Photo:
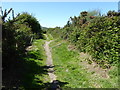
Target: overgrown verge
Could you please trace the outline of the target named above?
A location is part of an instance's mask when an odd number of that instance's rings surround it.
[[[24,63],[26,71],[24,73],[24,77],[22,81],[23,81],[23,88],[25,88],[25,90],[28,89],[28,90],[31,89],[42,89],[47,87],[45,85],[49,82],[47,72],[46,63],[46,59],[45,52],[43,47],[44,43],[44,40],[40,39],[41,40],[35,40],[31,48],[30,47],[30,51],[28,48],[28,52],[26,57],[24,57],[24,61],[27,63]]]
[[[3,89],[18,89],[29,90],[32,88],[43,88],[45,83],[46,82],[42,82],[43,76],[46,72],[46,68],[44,63],[43,65],[43,63],[45,59],[43,48],[43,46],[42,46],[44,42],[43,40],[38,40],[34,41],[35,39],[39,39],[43,38],[43,33],[41,27],[39,23],[35,17],[26,12],[20,14],[20,13],[16,16],[14,16],[14,11],[11,7],[11,9],[3,11],[0,12],[2,12],[1,21],[0,21],[2,24],[2,77],[3,75],[2,85]],[[26,48],[33,44],[35,48],[29,51],[26,50]],[[9,13],[12,12],[12,18],[6,19]],[[35,41],[34,42],[34,43],[31,42]]]
[[[92,57],[92,59],[88,61],[94,61],[97,63],[103,68],[109,68],[113,65],[114,65],[118,66],[119,56],[119,50],[120,48],[118,43],[120,42],[119,38],[118,37],[120,33],[120,14],[116,12],[112,11],[107,13],[107,16],[102,16],[94,14],[95,15],[90,16],[90,12],[88,12],[84,11],[86,12],[81,12],[81,13],[78,17],[74,16],[73,18],[71,17],[67,24],[62,28],[58,27],[54,28],[49,28],[48,31],[50,33],[56,38],[57,37],[64,39],[71,42],[71,43],[75,45],[80,52],[82,52],[90,54]]]
[[[57,77],[57,80],[59,80],[63,82],[66,82],[65,86],[61,87],[64,89],[65,87],[66,89],[73,88],[118,88],[118,79],[117,74],[118,72],[116,67],[113,67],[113,68],[109,70],[108,75],[110,76],[109,78],[101,77],[100,73],[96,73],[93,69],[93,71],[89,71],[86,67],[86,66],[81,64],[83,64],[83,58],[80,58],[80,56],[79,52],[75,50],[73,51],[74,50],[69,50],[68,47],[69,43],[63,40],[58,39],[58,40],[53,41],[50,45],[50,46],[52,49],[53,63],[55,67],[54,66],[55,70],[55,73]],[[84,58],[86,58],[85,56]]]
[[[6,72],[5,70],[3,73],[4,74],[3,77],[3,90],[4,88],[7,89],[17,89],[24,90],[39,89],[43,89],[48,88],[46,87],[50,85],[47,73],[46,60],[45,52],[43,47],[44,43],[44,40],[40,39],[41,40],[34,40],[33,45],[27,48],[28,52],[25,53],[27,54],[22,57],[17,59],[18,62],[12,67],[14,68],[9,68],[11,69]]]

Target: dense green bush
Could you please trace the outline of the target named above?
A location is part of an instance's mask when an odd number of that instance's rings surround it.
[[[40,25],[36,18],[31,15],[27,13],[23,13],[18,15],[12,19],[5,20],[5,19],[6,18],[2,19],[2,50],[3,64],[3,68],[8,67],[13,64],[17,62],[17,58],[18,58],[25,54],[26,50],[26,48],[30,45],[31,45],[32,42],[34,38],[42,38],[42,30]],[[7,17],[7,15],[3,15],[2,17]],[[10,10],[12,10],[11,8],[9,11],[10,14]],[[5,13],[7,13],[6,10]]]
[[[36,18],[29,14],[30,13],[25,12],[23,13],[16,18],[17,19],[17,23],[21,24],[25,23],[24,24],[31,28],[32,33],[36,35],[33,37],[38,38],[42,38],[42,30],[40,25]]]
[[[97,62],[102,64],[107,62],[108,63],[112,64],[117,63],[119,58],[118,57],[119,44],[117,43],[119,42],[118,35],[120,32],[120,21],[119,23],[120,17],[114,16],[116,17],[110,17],[112,18],[106,17],[100,17],[93,20],[88,26],[84,28],[80,34],[79,40],[77,41],[80,48],[81,49],[86,52],[90,54],[94,58],[98,61]]]
[[[59,39],[62,32],[60,32],[60,27],[56,27],[54,28],[49,28],[47,29],[47,33],[51,33],[54,38],[58,38],[59,36]]]
[[[101,65],[112,64],[117,64],[119,59],[118,57],[119,57],[118,55],[120,47],[118,43],[120,42],[120,39],[119,41],[118,37],[120,34],[120,18],[119,13],[115,12],[117,13],[113,15],[109,15],[110,11],[108,12],[108,16],[100,16],[99,14],[95,14],[95,16],[90,16],[91,13],[89,11],[88,13],[84,11],[80,13],[83,14],[85,13],[85,15],[81,15],[77,17],[75,15],[74,18],[70,17],[70,19],[65,26],[61,29],[59,27],[59,31],[58,29],[55,29],[49,32],[50,33],[54,36],[60,37],[64,39],[68,40],[74,44],[75,45],[76,45],[79,50],[79,51],[83,52],[88,53],[93,57],[93,61],[94,60]],[[84,20],[88,20],[84,22],[83,22]],[[96,16],[97,15],[99,16]]]

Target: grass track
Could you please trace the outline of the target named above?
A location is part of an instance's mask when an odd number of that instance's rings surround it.
[[[24,70],[24,76],[22,82],[23,82],[21,87],[18,89],[25,90],[38,89],[42,89],[47,87],[45,86],[49,84],[49,79],[47,73],[47,68],[45,67],[46,65],[46,59],[45,52],[43,47],[44,43],[44,40],[42,39],[38,40],[35,40],[32,45],[32,47],[29,51],[28,49],[27,55],[24,59],[24,66],[23,64],[24,68],[23,66]]]
[[[117,88],[117,79],[118,81],[117,72],[117,68],[113,68],[109,73],[110,77],[109,79],[100,78],[99,76],[95,76],[93,77],[94,72],[90,72],[81,65],[81,60],[79,56],[79,52],[73,51],[69,51],[68,48],[67,49],[69,43],[61,40],[59,39],[57,40],[56,40],[50,44],[50,45],[52,49],[53,62],[55,66],[55,73],[57,77],[58,80],[69,83],[67,84],[62,88],[66,87],[75,88]]]

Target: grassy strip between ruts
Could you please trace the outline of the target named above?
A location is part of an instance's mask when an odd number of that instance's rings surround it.
[[[118,81],[117,72],[117,68],[113,68],[115,69],[109,71],[109,76],[111,77],[107,79],[101,78],[98,76],[93,76],[93,72],[90,72],[81,65],[81,61],[80,59],[79,52],[75,51],[69,51],[68,48],[67,49],[69,43],[65,41],[60,40],[56,40],[50,44],[51,49],[52,47],[52,52],[53,62],[55,66],[55,73],[57,77],[58,80],[63,82],[67,82],[69,84],[66,84],[63,88],[65,87],[70,88],[117,88],[117,79]]]

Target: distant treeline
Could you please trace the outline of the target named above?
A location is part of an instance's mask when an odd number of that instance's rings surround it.
[[[58,27],[54,28],[50,28],[46,31],[49,33],[55,38],[59,37],[60,38],[67,40],[75,45],[80,52],[84,52],[89,54],[92,56],[92,60],[96,62],[101,65],[101,66],[105,68],[109,68],[111,64],[114,65],[116,65],[118,62],[119,58],[119,54],[118,54],[120,49],[119,45],[120,39],[118,39],[118,37],[120,34],[120,13],[113,11],[108,11],[107,15],[101,15],[97,10],[89,12],[85,11],[81,12],[79,16],[70,17],[70,18],[66,25],[62,28]],[[91,61],[90,59],[89,61]]]

